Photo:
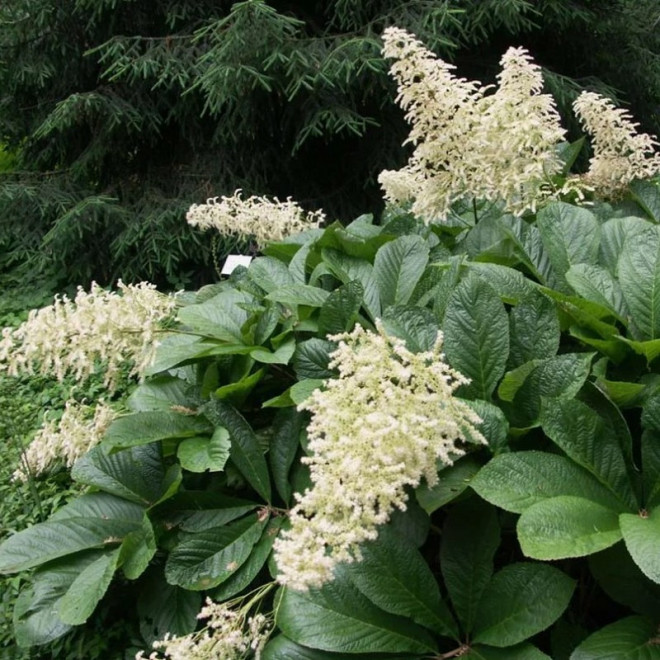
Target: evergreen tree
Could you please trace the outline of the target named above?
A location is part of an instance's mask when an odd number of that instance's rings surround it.
[[[379,203],[380,192],[376,179],[382,169],[399,167],[407,156],[400,145],[407,132],[381,52],[380,32],[390,24],[410,30],[441,55],[458,63],[460,74],[488,80],[507,44],[524,44],[547,69],[549,84],[568,105],[579,87],[613,85],[644,119],[646,130],[659,131],[660,79],[656,0],[452,0],[270,0],[140,0],[3,0],[0,14],[0,140],[17,160],[13,171],[0,174],[0,270],[24,279],[27,273],[55,272],[67,283],[147,279],[171,286],[195,280],[232,245],[217,245],[185,224],[184,215],[188,205],[241,188],[247,193],[293,196],[307,208],[322,207],[331,218],[346,219]]]

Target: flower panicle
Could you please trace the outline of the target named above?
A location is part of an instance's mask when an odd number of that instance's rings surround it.
[[[447,465],[464,453],[463,442],[486,442],[477,427],[481,420],[466,404],[454,396],[456,389],[468,380],[444,362],[441,333],[431,351],[412,353],[402,340],[388,336],[378,321],[376,333],[357,326],[352,332],[329,337],[339,345],[332,355],[331,367],[338,369],[339,377],[325,382],[325,390],[317,390],[298,407],[313,413],[308,429],[309,455],[301,460],[310,467],[312,487],[297,496],[297,502],[290,513],[291,528],[281,533],[275,544],[279,583],[298,590],[321,586],[331,580],[336,564],[360,560],[360,544],[377,538],[379,527],[387,522],[395,509],[406,510],[406,488],[418,486],[423,478],[431,485],[437,482],[437,461]]]
[[[267,242],[279,240],[297,232],[319,227],[326,217],[321,210],[307,213],[289,197],[283,203],[276,197],[271,200],[265,197],[251,196],[246,199],[242,199],[242,192],[239,188],[232,196],[226,196],[210,198],[205,204],[195,204],[190,207],[186,217],[188,224],[198,227],[203,230],[214,229],[224,236],[233,235],[253,239],[259,249],[263,248]]]

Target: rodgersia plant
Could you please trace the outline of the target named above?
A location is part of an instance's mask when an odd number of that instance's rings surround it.
[[[76,460],[71,477],[89,490],[44,523],[23,530],[0,544],[0,572],[33,571],[15,615],[17,640],[25,647],[58,639],[77,625],[103,625],[103,614],[119,603],[139,642],[125,653],[200,656],[273,660],[356,658],[586,659],[659,657],[660,567],[657,550],[660,539],[660,371],[660,207],[657,181],[634,181],[606,204],[593,175],[565,175],[580,145],[562,145],[552,101],[541,93],[539,71],[519,48],[506,53],[496,92],[459,79],[409,34],[390,29],[385,40],[412,124],[413,159],[389,181],[392,198],[411,197],[412,212],[389,206],[378,225],[366,214],[345,227],[336,222],[264,243],[263,254],[219,283],[180,297],[176,320],[149,360],[138,359],[143,379],[97,445]],[[81,325],[68,341],[98,357],[113,356],[110,340]],[[656,159],[644,137],[626,172],[651,173]],[[62,340],[40,358],[68,370],[73,365]],[[256,213],[255,201],[235,199],[235,217]],[[463,117],[430,113],[435,102]],[[590,208],[569,203],[578,192],[589,198]],[[42,364],[23,349],[26,364]],[[482,149],[487,170],[471,149]],[[7,345],[21,338],[6,332]]]

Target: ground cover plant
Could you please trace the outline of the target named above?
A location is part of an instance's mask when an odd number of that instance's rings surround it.
[[[16,533],[0,545],[0,572],[32,571],[14,611],[16,641],[23,647],[47,644],[85,626],[121,602],[126,638],[118,652],[142,657],[313,660],[344,658],[599,659],[660,657],[660,479],[660,294],[660,165],[652,137],[636,131],[628,116],[600,97],[585,94],[574,104],[594,149],[586,174],[569,173],[583,142],[567,144],[552,98],[542,93],[541,73],[522,48],[506,51],[495,91],[462,79],[404,30],[385,31],[385,48],[411,128],[412,155],[406,167],[380,175],[389,204],[378,225],[366,214],[345,226],[267,198],[221,197],[189,209],[188,223],[226,231],[239,212],[264,218],[256,236],[278,217],[278,240],[264,241],[260,256],[219,283],[178,295],[159,294],[147,285],[122,288],[123,296],[96,288],[34,313],[22,327],[4,331],[0,359],[9,372],[50,370],[83,381],[99,371],[107,387],[96,409],[75,407],[65,428],[48,427],[25,454],[33,457],[16,476],[48,471],[67,450],[73,481],[85,490],[45,521]],[[121,367],[142,381],[123,402],[111,399]]]

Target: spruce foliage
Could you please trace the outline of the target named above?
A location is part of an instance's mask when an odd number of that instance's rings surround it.
[[[0,140],[15,159],[14,168],[0,174],[0,270],[25,278],[27,274],[56,272],[68,283],[147,279],[171,286],[194,282],[201,272],[210,273],[213,252],[229,251],[186,225],[184,215],[188,205],[241,188],[248,194],[292,195],[307,208],[323,207],[330,217],[350,218],[360,209],[377,205],[380,194],[376,178],[381,169],[399,167],[407,158],[400,145],[406,132],[381,53],[380,33],[387,25],[397,25],[414,33],[441,56],[455,60],[462,75],[488,79],[507,44],[525,44],[547,71],[551,90],[568,104],[579,87],[613,85],[652,131],[660,129],[660,51],[656,0],[572,0],[385,0],[298,1],[132,0],[3,0],[0,13]]]

